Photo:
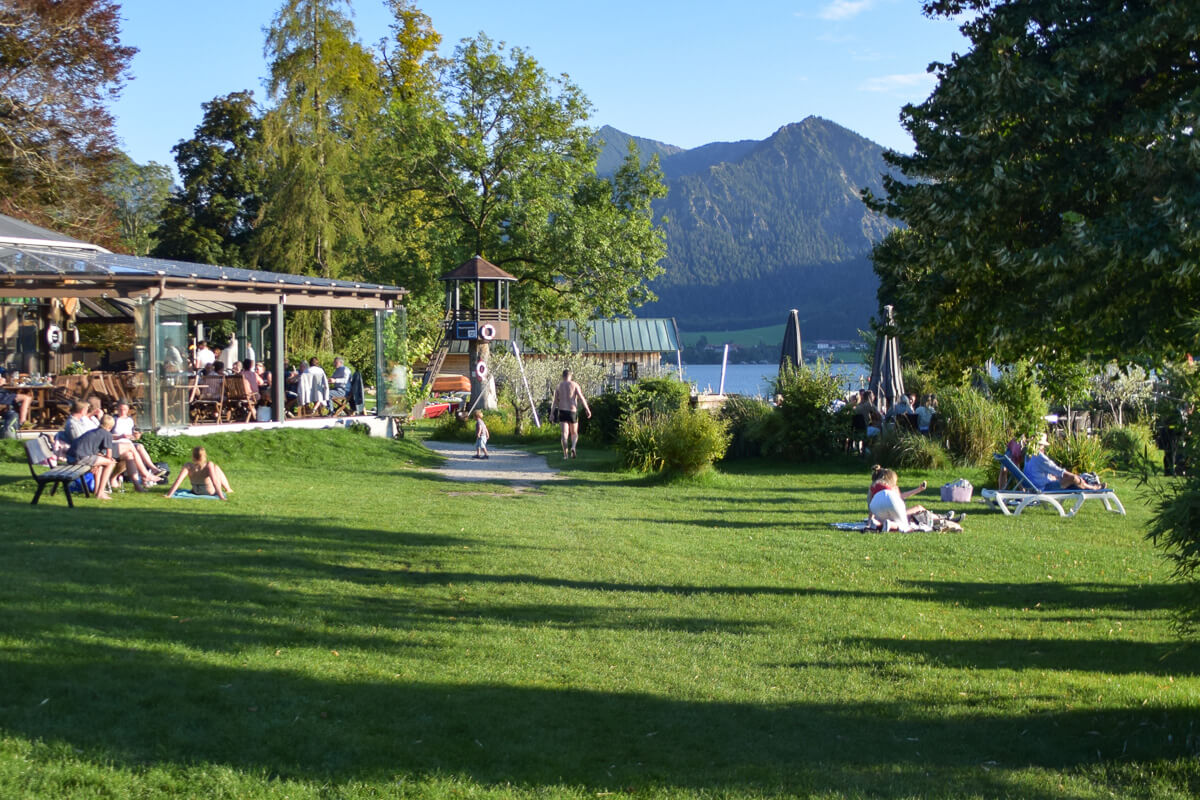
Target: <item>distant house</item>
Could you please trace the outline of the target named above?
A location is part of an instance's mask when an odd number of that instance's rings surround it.
[[[677,327],[673,318],[646,318],[638,319],[593,320],[589,323],[590,335],[585,337],[571,320],[560,324],[568,340],[571,351],[594,357],[609,366],[611,381],[615,387],[627,382],[637,380],[639,376],[653,373],[661,367],[664,354],[668,354],[669,363],[677,364],[679,360],[679,340]],[[467,376],[469,372],[468,341],[454,341],[438,374]],[[519,330],[516,336],[523,358],[530,360],[542,358],[542,354],[527,350],[520,342]],[[494,348],[511,349],[508,341],[495,340],[490,345]]]

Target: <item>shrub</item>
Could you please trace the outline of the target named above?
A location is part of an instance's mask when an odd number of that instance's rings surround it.
[[[667,417],[663,429],[663,437],[660,443],[663,464],[667,470],[687,475],[694,475],[710,467],[712,463],[724,456],[729,445],[728,424],[708,411],[686,408]]]
[[[151,460],[155,462],[169,462],[181,460],[191,460],[191,447],[188,442],[178,437],[160,435],[154,431],[143,431],[139,441],[145,448]]]
[[[1100,438],[1087,435],[1073,433],[1066,436],[1052,438],[1046,454],[1059,465],[1075,473],[1086,472],[1099,473],[1109,468],[1111,457]]]
[[[1102,437],[1103,446],[1109,451],[1111,458],[1110,464],[1113,468],[1148,475],[1160,470],[1163,463],[1163,452],[1157,447],[1153,433],[1146,424],[1131,424],[1124,426],[1106,428]]]
[[[727,423],[730,442],[724,457],[729,459],[753,457],[761,455],[761,448],[764,420],[774,415],[775,411],[771,405],[759,399],[735,395],[728,398],[721,410],[720,418]]]
[[[618,451],[625,466],[641,472],[656,472],[663,468],[663,461],[661,443],[665,435],[665,418],[653,416],[644,411],[626,416],[620,423],[617,444]]]
[[[588,440],[604,445],[610,445],[616,443],[619,437],[621,424],[623,418],[621,400],[619,393],[610,391],[589,400],[589,404],[592,414],[584,434]],[[547,405],[546,414],[547,420],[549,409]]]
[[[904,363],[902,367],[902,378],[906,392],[915,394],[919,404],[927,395],[938,393],[938,385],[936,376],[919,362],[910,361]]]
[[[611,444],[619,439],[622,422],[632,415],[643,411],[652,416],[672,414],[688,407],[690,400],[691,386],[675,378],[647,378],[632,384],[617,392],[605,393],[589,404],[592,411],[592,418],[584,431],[591,440],[604,444]]]
[[[1004,370],[998,379],[993,382],[991,387],[993,400],[1003,408],[1010,433],[1027,437],[1037,437],[1045,428],[1045,418],[1048,408],[1038,383],[1036,370],[1026,362],[1018,362]]]
[[[871,458],[881,465],[895,469],[944,469],[950,467],[950,459],[944,448],[935,440],[915,432],[902,430],[893,426],[884,431],[871,446]]]
[[[1004,413],[1001,407],[989,400],[976,390],[965,385],[942,393],[939,404],[939,414],[942,418],[945,438],[951,455],[963,465],[984,466],[992,460],[993,455],[1001,450],[1006,439]]]
[[[642,472],[656,472],[664,469],[688,475],[698,474],[724,455],[729,442],[726,423],[706,411],[685,408],[670,414],[651,414],[647,409],[632,413],[622,421],[618,449],[626,466]]]
[[[1200,478],[1191,476],[1184,482],[1163,482],[1162,493],[1156,502],[1147,538],[1164,550],[1167,558],[1174,563],[1173,577],[1185,586],[1185,595],[1176,611],[1176,623],[1181,635],[1194,636],[1200,626],[1200,580],[1196,579],[1200,571],[1200,485]]]
[[[831,374],[826,364],[820,362],[814,367],[803,365],[795,369],[787,368],[782,371],[775,383],[775,392],[783,397],[783,404],[772,417],[778,417],[778,421],[763,425],[766,436],[761,442],[764,455],[779,455],[798,460],[819,460],[839,452],[849,428],[848,416],[831,412],[834,402],[842,397],[842,392],[839,379]]]

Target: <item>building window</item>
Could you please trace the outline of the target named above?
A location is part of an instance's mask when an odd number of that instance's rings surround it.
[[[622,376],[623,380],[636,381],[638,378],[638,362],[624,362],[623,367],[623,372]]]

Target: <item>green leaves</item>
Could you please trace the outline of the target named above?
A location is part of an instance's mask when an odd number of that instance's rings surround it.
[[[910,226],[874,251],[883,302],[895,302],[908,349],[932,361],[977,363],[994,356],[1003,361],[1051,354],[1156,359],[1197,347],[1196,333],[1188,324],[1200,285],[1194,267],[1200,254],[1194,220],[1200,209],[1200,183],[1195,133],[1200,101],[1200,74],[1195,43],[1200,39],[1200,12],[1193,3],[1096,0],[1043,0],[1039,2],[981,2],[928,2],[929,13],[954,14],[972,7],[980,12],[965,27],[974,47],[938,69],[940,85],[924,105],[904,109],[903,117],[918,146],[914,156],[890,155],[909,182],[886,179],[888,200],[875,206]]]

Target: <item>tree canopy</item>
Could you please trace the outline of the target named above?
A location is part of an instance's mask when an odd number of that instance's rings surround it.
[[[145,165],[139,165],[125,154],[120,152],[111,170],[111,177],[104,187],[105,193],[114,205],[114,212],[119,225],[120,243],[123,250],[134,255],[147,256],[156,243],[155,234],[162,213],[170,196],[173,180],[169,166],[152,161]]]
[[[347,187],[347,177],[352,173],[354,140],[368,117],[379,108],[377,65],[369,52],[355,39],[354,26],[341,8],[347,0],[285,0],[267,31],[266,55],[271,59],[268,89],[273,104],[264,118],[264,148],[267,181],[261,225],[257,239],[259,256],[269,269],[337,279],[346,276],[348,256],[362,241],[362,209]],[[328,310],[322,314],[321,350],[332,350],[332,314]]]
[[[115,243],[116,226],[103,190],[110,166],[119,153],[108,103],[116,99],[127,77],[126,70],[137,49],[120,45],[119,4],[111,0],[6,0],[0,4],[0,211],[35,223],[55,227],[78,237],[109,244]]]
[[[157,257],[241,267],[250,264],[250,242],[260,207],[262,190],[261,147],[261,120],[250,92],[235,92],[203,104],[203,117],[192,138],[179,142],[173,149],[183,186],[169,199],[156,234],[158,241],[151,254]]]
[[[389,106],[386,155],[379,168],[387,172],[392,197],[419,193],[427,204],[427,221],[438,230],[442,272],[475,255],[481,255],[519,279],[512,300],[525,336],[550,336],[556,320],[573,319],[582,324],[592,317],[623,315],[652,297],[646,283],[661,271],[658,263],[665,252],[662,234],[653,224],[649,202],[664,192],[657,161],[643,168],[633,152],[610,181],[595,175],[597,148],[585,123],[590,107],[581,90],[566,78],[551,78],[527,52],[496,43],[482,34],[459,44],[452,59],[439,70],[434,108],[397,99]]]
[[[946,64],[931,65],[939,84],[925,103],[903,108],[902,121],[917,143],[913,155],[888,154],[905,178],[885,178],[886,199],[874,199],[874,206],[906,224],[873,251],[882,302],[894,303],[907,350],[943,367],[978,362],[991,357],[1010,362],[1023,358],[1093,356],[1157,362],[1200,346],[1200,141],[1196,141],[1200,105],[1200,6],[1190,0],[940,0],[925,5],[932,15],[972,14],[963,27],[972,47]]]

